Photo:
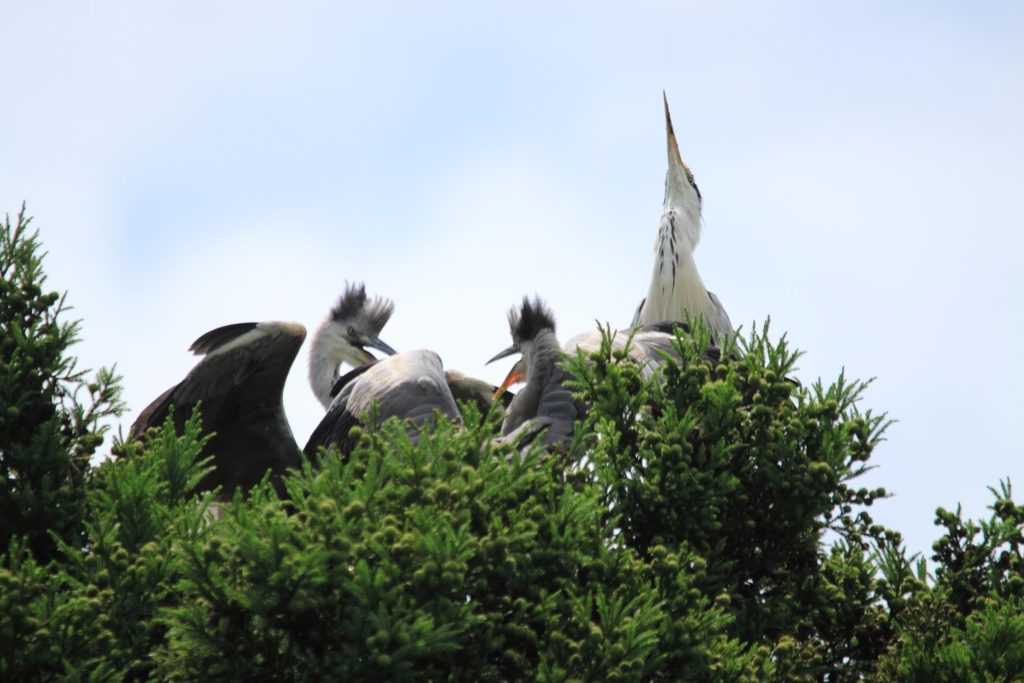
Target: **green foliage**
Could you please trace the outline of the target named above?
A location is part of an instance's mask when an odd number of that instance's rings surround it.
[[[652,571],[626,550],[611,551],[606,542],[610,532],[593,490],[578,485],[562,459],[542,459],[536,449],[520,459],[510,447],[491,448],[490,432],[471,414],[466,431],[444,423],[414,447],[394,420],[377,432],[363,434],[347,465],[326,456],[319,471],[309,466],[287,483],[294,514],[287,515],[270,487],[262,487],[248,501],[239,496],[207,538],[183,543],[183,578],[177,588],[182,605],[165,613],[171,629],[168,650],[161,655],[163,675],[172,679],[244,680],[256,676],[270,680],[331,680],[602,681],[639,680],[664,666],[658,654],[658,631],[666,616],[651,582]],[[739,680],[714,670],[715,665],[744,671],[743,651],[719,635],[720,609],[701,604],[679,626],[694,643],[719,644],[720,652],[687,662],[694,680]],[[686,582],[681,566],[660,569],[667,580]]]
[[[829,681],[856,680],[870,671],[892,635],[875,590],[869,539],[898,538],[874,524],[864,508],[886,493],[853,488],[849,483],[859,475],[889,423],[883,417],[856,409],[867,383],[849,383],[844,376],[828,388],[819,383],[806,390],[790,378],[798,354],[790,351],[784,338],[773,345],[768,341],[768,326],[752,334],[740,353],[726,352],[717,367],[703,356],[710,336],[703,326],[690,324],[693,336],[679,335],[675,348],[682,362],[666,362],[659,381],[645,383],[624,350],[612,352],[607,336],[602,351],[568,361],[586,401],[594,406],[590,418],[597,439],[588,452],[593,484],[601,489],[607,517],[620,519],[617,541],[646,558],[664,551],[701,558],[694,579],[695,589],[708,598],[726,596],[733,621],[727,632],[752,645],[792,642],[794,646],[773,653],[777,662],[791,668],[793,681],[811,677]],[[831,530],[841,539],[826,553],[824,534]]]
[[[803,387],[791,378],[797,357],[784,338],[770,343],[767,324],[713,365],[703,355],[709,336],[700,324],[675,342],[678,355],[649,380],[607,338],[600,352],[567,360],[592,411],[566,455],[494,445],[495,417],[483,418],[469,405],[460,426],[442,420],[415,445],[396,421],[354,433],[359,446],[345,463],[328,451],[287,480],[287,500],[267,481],[227,504],[213,505],[214,492],[195,496],[194,487],[210,469],[197,416],[177,435],[171,420],[138,443],[114,444],[115,459],[93,468],[88,461],[104,437],[100,420],[121,410],[117,377],[102,369],[91,384],[67,354],[78,326],[57,319],[67,309],[58,294],[44,294],[38,242],[23,214],[0,227],[0,325],[0,543],[0,679],[16,681],[276,680],[281,681],[689,681],[713,683],[767,681],[1024,681],[1024,582],[1021,552],[1024,511],[1012,502],[1008,482],[996,494],[992,518],[976,523],[940,509],[933,577],[922,559],[907,557],[898,534],[875,525],[865,508],[887,493],[853,486],[890,423],[857,407],[868,384],[846,380]]]
[[[947,531],[933,546],[936,569],[933,583],[928,583],[924,561],[918,562],[916,579],[910,575],[910,562],[902,551],[890,548],[882,581],[900,635],[890,655],[882,661],[880,681],[979,681],[1024,681],[1024,559],[1021,554],[1024,509],[1013,503],[1008,481],[995,491],[992,517],[977,523],[963,519],[959,508],[955,514],[939,508],[936,523]]]
[[[15,537],[22,537],[35,559],[43,563],[57,556],[55,536],[79,547],[82,543],[82,517],[89,458],[102,442],[107,426],[100,426],[100,419],[121,413],[120,388],[113,372],[101,369],[91,383],[86,378],[86,372],[75,370],[75,359],[65,353],[77,341],[78,323],[59,320],[66,309],[64,297],[55,292],[43,293],[44,278],[37,234],[29,232],[23,206],[13,227],[8,215],[0,226],[0,438],[0,549],[7,548]],[[78,399],[82,393],[88,394],[87,403]]]
[[[196,501],[187,494],[208,469],[195,461],[201,449],[199,418],[188,421],[183,436],[177,437],[171,422],[151,440],[144,454],[138,445],[124,445],[121,460],[104,462],[95,472],[87,493],[86,552],[61,541],[64,561],[40,567],[16,539],[0,561],[0,624],[0,672],[5,680],[45,681],[50,680],[126,681],[147,680],[155,666],[151,652],[165,640],[166,629],[157,617],[161,608],[177,602],[172,590],[177,577],[178,560],[173,545],[179,538],[206,534],[210,494]]]

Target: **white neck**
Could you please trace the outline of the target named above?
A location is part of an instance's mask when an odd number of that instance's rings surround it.
[[[638,318],[639,325],[664,321],[685,321],[687,311],[692,319],[703,315],[706,326],[714,326],[718,317],[696,266],[692,252],[699,235],[699,207],[695,216],[689,211],[667,206],[655,242],[655,262],[647,298]]]
[[[332,400],[330,393],[333,386],[339,376],[339,370],[341,362],[333,357],[331,346],[331,336],[327,323],[318,328],[313,338],[310,352],[308,374],[310,385],[314,393],[325,409],[330,407]]]

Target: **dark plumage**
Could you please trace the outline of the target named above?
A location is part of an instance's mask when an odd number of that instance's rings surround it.
[[[515,343],[535,338],[541,330],[548,329],[554,334],[556,327],[554,314],[538,296],[534,296],[534,301],[530,302],[529,298],[524,296],[521,307],[513,307],[507,312],[511,335]]]
[[[363,321],[367,329],[372,330],[374,334],[379,334],[393,313],[394,305],[392,301],[378,296],[371,299],[367,296],[364,283],[346,283],[346,288],[335,306],[331,309],[330,316],[335,322],[348,321],[358,319]]]
[[[524,296],[522,305],[509,311],[508,316],[513,344],[488,362],[517,353],[522,353],[526,385],[512,400],[502,425],[500,441],[516,439],[524,430],[529,433],[520,442],[521,447],[528,445],[542,432],[541,442],[545,445],[568,447],[572,442],[575,422],[585,417],[587,407],[562,385],[571,375],[557,365],[563,360],[560,354],[561,348],[555,334],[555,319],[550,309],[536,296],[532,302]]]
[[[129,431],[136,439],[150,428],[162,426],[174,406],[174,424],[179,433],[198,405],[201,413],[203,434],[215,433],[202,450],[200,457],[212,456],[215,469],[199,483],[196,490],[205,491],[221,487],[218,499],[229,500],[237,487],[248,490],[262,479],[269,469],[280,491],[280,480],[287,470],[300,465],[299,451],[284,412],[282,397],[285,380],[305,336],[305,328],[297,323],[266,322],[236,324],[215,329],[196,340],[190,350],[204,357],[179,384],[167,390],[141,413]]]

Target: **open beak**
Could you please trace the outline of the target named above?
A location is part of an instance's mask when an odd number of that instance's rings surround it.
[[[514,344],[507,348],[496,355],[485,363],[485,365],[492,363],[498,360],[509,356],[521,352],[519,348],[516,344]]]
[[[521,358],[511,369],[503,382],[493,395],[492,400],[497,400],[500,395],[510,386],[516,382],[523,381],[525,376],[523,360]]]

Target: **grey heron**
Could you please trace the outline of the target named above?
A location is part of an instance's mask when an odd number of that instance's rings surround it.
[[[310,354],[309,380],[314,392],[327,410],[327,414],[311,435],[304,451],[311,459],[321,446],[336,445],[343,456],[348,455],[356,444],[348,435],[352,426],[363,423],[363,418],[376,400],[380,422],[392,417],[412,422],[407,432],[414,441],[418,439],[418,430],[431,420],[436,409],[451,420],[462,417],[456,401],[473,402],[484,416],[490,411],[496,387],[453,370],[445,370],[438,354],[425,350],[397,353],[377,336],[393,312],[394,306],[390,300],[366,297],[364,285],[350,287],[315,334]],[[366,345],[387,352],[390,356],[379,361],[365,351]],[[338,370],[342,360],[355,367],[339,378]]]
[[[492,358],[487,363],[518,353],[523,357],[512,367],[498,392],[516,382],[525,381],[526,385],[508,406],[499,441],[512,441],[523,431],[529,431],[524,441],[528,445],[532,435],[547,429],[542,441],[545,446],[559,444],[568,447],[572,442],[575,422],[584,419],[587,409],[583,402],[575,398],[562,384],[573,375],[556,364],[562,360],[555,330],[554,316],[548,307],[536,296],[532,302],[524,296],[522,305],[511,309],[508,314],[513,344]],[[641,377],[648,379],[654,376],[657,368],[665,362],[665,354],[678,360],[679,356],[672,344],[675,339],[674,325],[687,334],[690,329],[683,323],[660,322],[641,326],[631,331],[616,331],[612,337],[612,350],[623,350],[629,345],[628,357],[641,368]],[[578,349],[587,353],[601,350],[602,333],[595,331],[576,335],[566,343],[564,351],[570,355]],[[712,344],[704,351],[704,357],[716,363],[720,357],[720,350]]]
[[[681,322],[662,321],[643,325],[630,331],[615,331],[612,336],[612,350],[624,350],[629,343],[628,357],[641,368],[641,377],[648,379],[654,376],[655,370],[665,362],[664,353],[679,361],[679,356],[672,344],[675,339],[673,326],[677,326],[683,333],[689,334],[689,326]],[[587,353],[600,351],[602,339],[601,332],[595,330],[579,334],[570,339],[565,345],[566,353],[573,354],[577,348]],[[705,349],[704,357],[715,363],[720,359],[720,350],[712,344]]]
[[[459,419],[460,413],[446,379],[441,359],[436,353],[426,350],[417,350],[397,354],[359,367],[343,376],[335,384],[333,401],[326,415],[311,435],[304,449],[306,456],[313,459],[321,446],[335,445],[343,456],[350,454],[357,442],[349,437],[350,428],[357,425],[364,425],[364,417],[376,402],[378,419],[382,422],[391,417],[412,421],[406,432],[414,442],[418,439],[419,429],[434,417],[436,410],[450,419]]]
[[[283,408],[282,395],[286,378],[306,334],[304,326],[293,322],[233,323],[200,336],[188,350],[204,357],[180,383],[170,388],[143,410],[129,431],[137,438],[150,428],[162,426],[174,406],[174,424],[179,433],[200,402],[203,434],[216,433],[202,448],[200,457],[213,456],[215,468],[196,487],[200,492],[221,488],[218,499],[229,501],[237,487],[247,491],[260,481],[269,470],[279,491],[281,478],[287,470],[301,465],[300,454]]]
[[[663,213],[654,242],[655,261],[648,293],[637,309],[632,323],[633,327],[665,321],[685,321],[688,313],[691,318],[703,317],[705,324],[712,332],[712,341],[721,346],[724,337],[733,332],[733,327],[723,306],[716,295],[707,290],[699,273],[693,255],[700,239],[702,198],[690,170],[681,159],[668,107],[667,98],[663,92],[667,134],[668,158]]]
[[[525,296],[520,307],[511,307],[508,318],[513,344],[490,359],[487,364],[517,353],[522,354],[521,365],[514,366],[504,385],[512,384],[509,378],[521,373],[527,384],[511,401],[501,428],[502,437],[510,440],[526,429],[532,435],[546,429],[541,441],[545,446],[560,445],[567,448],[572,442],[575,422],[586,416],[586,406],[562,385],[572,375],[556,364],[563,360],[558,352],[562,350],[556,335],[554,314],[537,296],[532,302]]]
[[[314,334],[310,351],[308,377],[312,390],[325,409],[329,409],[332,402],[332,389],[340,376],[339,368],[346,362],[354,368],[377,360],[365,347],[375,348],[389,355],[395,355],[395,350],[381,340],[379,334],[392,315],[394,308],[393,302],[378,296],[371,299],[367,296],[363,283],[348,285],[336,304]]]

